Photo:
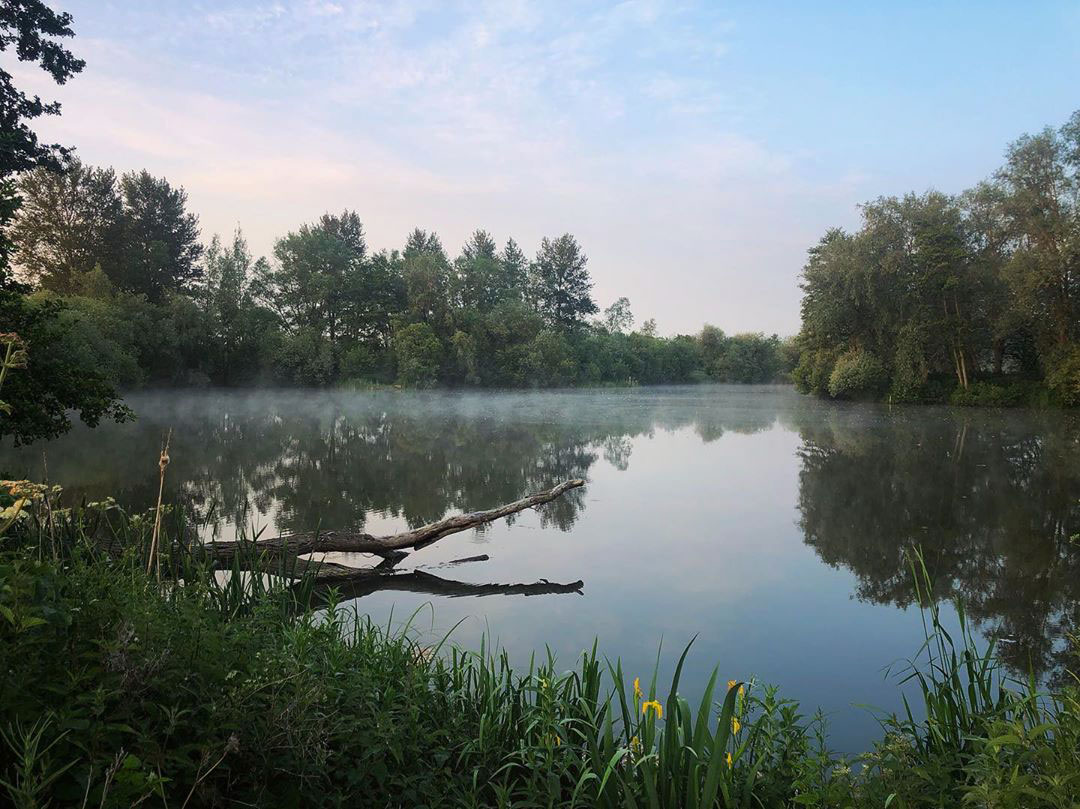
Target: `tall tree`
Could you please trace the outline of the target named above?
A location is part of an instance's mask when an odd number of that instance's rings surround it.
[[[354,212],[346,211],[339,216],[326,214],[314,225],[306,225],[278,240],[273,251],[278,266],[260,271],[257,288],[259,296],[279,315],[286,326],[294,335],[303,332],[325,342],[330,352],[331,374],[337,374],[345,344],[352,339],[350,329],[364,291],[364,273],[366,265],[366,246],[359,218]]]
[[[173,188],[165,178],[155,178],[147,170],[125,173],[120,182],[124,208],[125,232],[125,258],[113,279],[121,289],[146,294],[151,301],[160,301],[168,291],[179,291],[188,287],[200,275],[198,260],[202,251],[198,238],[199,234],[198,217],[186,211],[187,195],[183,188]]]
[[[25,174],[18,185],[22,201],[12,235],[17,247],[14,262],[19,272],[32,283],[62,293],[72,293],[79,288],[82,277],[98,266],[106,268],[109,275],[115,274],[122,259],[124,221],[122,205],[114,171],[87,166],[73,157],[62,171],[42,166]]]
[[[455,298],[461,306],[487,311],[504,297],[502,270],[497,253],[497,246],[494,240],[486,230],[477,229],[463,247],[462,253],[454,262],[454,284],[456,293]]]
[[[13,174],[46,166],[56,168],[67,151],[58,145],[42,145],[28,123],[41,116],[60,114],[59,103],[47,103],[16,88],[10,73],[0,68],[0,320],[6,333],[17,333],[26,349],[26,365],[7,376],[4,388],[5,412],[0,414],[0,439],[12,435],[16,444],[59,435],[70,427],[70,411],[77,411],[84,422],[92,426],[105,416],[120,420],[130,416],[109,381],[99,373],[72,360],[62,348],[64,330],[59,318],[59,306],[53,302],[32,303],[23,296],[23,286],[13,281],[10,271],[11,239],[8,227],[19,205]],[[54,12],[39,0],[0,3],[0,52],[13,46],[19,61],[37,64],[61,85],[81,70],[85,64],[54,39],[72,36],[70,15]]]
[[[544,238],[535,259],[530,268],[530,291],[541,311],[550,324],[565,328],[571,328],[581,324],[584,318],[597,312],[598,308],[591,296],[592,282],[586,266],[588,259],[573,236],[568,233],[554,239]]]
[[[38,95],[29,96],[14,85],[12,74],[0,67],[0,287],[10,282],[9,265],[11,243],[7,228],[18,206],[18,197],[12,177],[18,173],[42,166],[58,167],[60,159],[68,154],[69,150],[57,144],[42,144],[29,123],[44,115],[60,115],[60,102],[43,102]],[[86,63],[55,40],[73,36],[71,14],[54,12],[40,0],[21,0],[20,2],[0,4],[0,52],[4,52],[13,46],[19,61],[37,64],[60,86],[82,70]]]
[[[625,297],[620,297],[603,312],[603,326],[612,333],[624,333],[629,332],[633,325],[634,319],[631,309],[629,299]]]
[[[513,238],[509,238],[499,256],[499,260],[504,280],[503,286],[507,291],[506,299],[520,301],[524,297],[528,274],[529,264],[527,257]]]
[[[414,322],[427,322],[439,337],[449,337],[452,331],[451,290],[452,285],[450,264],[437,235],[417,228],[408,237],[403,254],[402,272],[407,292],[409,315]]]
[[[213,340],[217,355],[214,359],[218,378],[227,384],[233,381],[244,344],[251,340],[246,317],[255,304],[249,287],[255,277],[265,273],[266,265],[265,259],[254,260],[242,233],[238,227],[229,245],[224,245],[219,236],[215,235],[205,253],[203,279],[203,301],[209,322],[214,331]]]
[[[1080,110],[1059,131],[1048,127],[1036,135],[1024,135],[1008,147],[1005,166],[996,175],[1006,190],[1005,208],[1011,224],[1015,247],[1009,269],[1010,285],[1030,311],[1045,343],[1061,346],[1080,338]]]

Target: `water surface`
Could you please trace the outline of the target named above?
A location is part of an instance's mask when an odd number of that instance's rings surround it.
[[[57,441],[18,450],[3,448],[0,472],[41,478],[44,452],[50,479],[64,483],[69,498],[112,496],[132,509],[150,507],[156,498],[158,449],[165,430],[173,431],[168,495],[200,517],[206,535],[232,538],[239,525],[275,532],[341,527],[388,534],[456,512],[491,507],[571,477],[586,477],[588,485],[539,510],[441,541],[412,555],[403,565],[466,584],[581,583],[580,591],[560,595],[460,597],[410,592],[377,592],[355,602],[378,620],[407,615],[427,602],[424,626],[436,633],[465,618],[454,637],[469,646],[487,631],[519,658],[548,645],[566,665],[595,638],[633,674],[649,674],[662,638],[668,660],[696,635],[685,692],[695,694],[718,662],[723,679],[753,677],[782,686],[783,694],[828,712],[834,748],[860,751],[879,733],[872,713],[860,705],[897,709],[899,692],[884,668],[915,652],[923,637],[905,562],[905,549],[921,546],[943,597],[961,596],[984,635],[998,637],[1009,663],[1051,677],[1064,664],[1062,636],[1077,625],[1080,568],[1080,427],[1076,413],[846,405],[808,399],[783,386],[696,386],[593,391],[465,393],[221,392],[137,394],[127,400],[140,416],[136,423],[77,430]],[[447,561],[482,554],[490,560],[451,567]]]

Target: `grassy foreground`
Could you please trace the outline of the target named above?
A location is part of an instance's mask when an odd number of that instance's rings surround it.
[[[908,674],[924,704],[882,721],[882,738],[872,751],[852,762],[828,753],[824,723],[759,684],[728,681],[717,671],[705,691],[690,701],[678,692],[684,651],[670,684],[641,678],[588,649],[568,672],[547,655],[516,672],[499,650],[422,646],[409,631],[391,632],[344,608],[304,609],[303,588],[287,589],[259,577],[222,577],[166,555],[162,584],[148,574],[145,554],[154,520],[128,516],[109,503],[60,512],[41,491],[0,517],[0,801],[19,807],[241,806],[502,807],[1076,807],[1080,801],[1080,692],[1074,683],[1053,696],[1003,676],[990,649],[979,652],[966,628],[955,639],[946,633],[932,604],[926,606],[928,640]],[[101,550],[106,533],[112,552]]]

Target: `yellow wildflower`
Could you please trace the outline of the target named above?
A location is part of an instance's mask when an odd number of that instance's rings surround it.
[[[733,762],[732,754],[729,751],[726,755],[726,762],[729,768],[732,766]]]
[[[663,709],[661,703],[655,700],[647,701],[642,704],[642,712],[645,716],[650,708],[653,710],[658,718],[663,718]]]
[[[732,718],[732,733],[737,734],[741,728],[741,724],[737,718]]]
[[[635,699],[640,699],[644,696],[642,691],[640,687],[640,680],[636,676],[633,682],[634,694]]]
[[[641,742],[637,736],[633,736],[630,742],[630,749],[635,752],[641,752],[642,748]]]
[[[734,688],[738,684],[738,680],[732,679],[728,681],[727,687],[729,691]],[[739,685],[738,690],[738,696],[740,697],[744,696],[745,692],[745,688],[741,685]]]

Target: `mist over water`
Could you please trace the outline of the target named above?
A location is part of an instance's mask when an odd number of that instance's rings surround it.
[[[156,497],[158,451],[165,431],[173,429],[167,495],[198,519],[205,537],[232,538],[238,527],[275,532],[351,528],[381,534],[417,526],[453,512],[491,507],[576,476],[589,483],[547,506],[417,551],[401,565],[470,583],[585,582],[580,594],[453,598],[383,591],[355,601],[376,620],[402,619],[430,602],[416,623],[436,634],[465,619],[453,638],[469,647],[486,631],[520,658],[549,646],[566,664],[594,638],[632,674],[649,675],[662,638],[667,661],[696,634],[685,691],[693,695],[719,662],[723,678],[752,676],[781,685],[783,694],[830,713],[833,747],[850,751],[863,749],[879,730],[866,705],[895,709],[900,695],[883,668],[916,652],[923,635],[903,552],[921,545],[942,598],[960,595],[985,636],[999,638],[1009,664],[1051,678],[1061,669],[1061,639],[1080,619],[1080,497],[1080,416],[1070,412],[984,411],[822,403],[780,386],[697,386],[676,388],[468,393],[273,391],[146,392],[128,397],[138,422],[75,430],[60,440],[27,448],[0,447],[0,473],[34,478],[61,481],[68,499],[114,497],[132,512],[151,507]],[[448,560],[488,553],[487,562],[445,567]],[[366,565],[369,560],[338,555],[337,560]]]

